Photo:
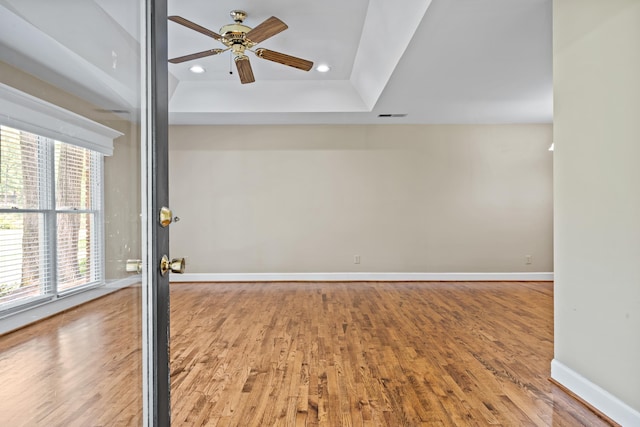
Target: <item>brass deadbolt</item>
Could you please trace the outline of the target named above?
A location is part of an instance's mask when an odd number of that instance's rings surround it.
[[[173,217],[172,212],[169,208],[165,207],[162,207],[160,211],[159,218],[160,224],[162,227],[166,227],[171,224],[172,220]]]
[[[165,276],[168,271],[170,271],[173,273],[183,274],[185,271],[186,263],[184,258],[175,258],[170,261],[166,255],[164,255],[161,260],[160,265],[160,269],[162,276]]]

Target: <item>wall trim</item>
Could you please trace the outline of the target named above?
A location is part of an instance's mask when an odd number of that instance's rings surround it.
[[[53,104],[30,95],[4,84],[0,83],[0,108],[3,124],[14,127],[20,130],[26,131],[96,151],[109,156],[113,155],[113,140],[123,135],[122,133]]]
[[[29,307],[23,310],[11,313],[0,319],[0,335],[8,333],[65,311],[77,306],[107,295],[123,288],[131,286],[141,282],[141,275],[136,275],[123,279],[110,281],[99,287],[51,300],[48,300],[38,305]]]
[[[640,412],[631,407],[604,389],[593,383],[554,358],[551,363],[551,376],[552,380],[557,382],[581,399],[617,423],[624,426],[633,426],[640,425]]]
[[[380,272],[376,273],[356,272],[341,272],[339,273],[189,273],[180,275],[176,274],[171,276],[171,282],[269,282],[294,281],[553,281],[553,272],[492,273],[400,273]]]

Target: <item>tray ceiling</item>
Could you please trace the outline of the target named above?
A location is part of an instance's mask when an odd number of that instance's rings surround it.
[[[230,23],[229,10],[242,9],[249,12],[245,24],[255,26],[273,14],[288,24],[289,28],[259,46],[330,65],[331,71],[323,74],[314,69],[308,73],[250,56],[257,82],[241,86],[234,67],[229,75],[230,58],[225,54],[181,64],[168,64],[170,75],[170,122],[184,124],[340,123],[502,123],[551,122],[552,114],[551,0],[406,0],[400,9],[397,3],[369,0],[307,2],[275,0],[256,3],[245,0],[227,1],[169,0],[169,15],[179,15],[217,32],[221,26]],[[139,49],[136,27],[139,17],[132,14],[129,0],[59,0],[51,3],[38,0],[0,0],[0,59],[81,96],[103,108],[123,110],[136,109],[138,72],[134,69]],[[221,46],[214,40],[169,21],[168,26],[168,55],[173,57]],[[193,74],[187,69],[196,62],[207,70],[202,74]],[[379,114],[406,113],[402,118],[379,118]],[[91,22],[91,28],[83,28],[78,22]]]

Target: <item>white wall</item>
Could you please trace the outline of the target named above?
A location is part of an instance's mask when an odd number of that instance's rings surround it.
[[[188,273],[393,272],[552,272],[552,154],[547,150],[552,138],[551,125],[465,126],[387,126],[171,126],[170,131],[170,192],[172,209],[182,220],[171,227],[171,255],[187,257]],[[525,255],[533,256],[533,264],[525,265]],[[354,264],[354,255],[361,255],[361,265]]]
[[[552,376],[624,425],[640,425],[640,401],[640,0],[555,0],[554,5],[554,91],[555,105],[554,122],[555,262],[555,355]]]

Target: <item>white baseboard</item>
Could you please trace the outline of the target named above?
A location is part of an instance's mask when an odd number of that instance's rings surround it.
[[[106,282],[105,287],[111,289],[116,289],[114,290],[120,289],[141,283],[142,279],[140,273],[123,279],[119,279]]]
[[[551,378],[565,387],[589,404],[617,423],[623,426],[640,426],[640,413],[604,389],[593,383],[555,359],[551,363]]]
[[[541,272],[506,273],[376,273],[354,272],[344,272],[340,273],[201,273],[173,274],[170,282],[254,282],[309,281],[553,281],[553,273]]]
[[[12,313],[0,319],[0,335],[19,329],[30,324],[62,312],[79,305],[112,293],[120,289],[139,283],[141,279],[140,274],[123,279],[111,281],[102,286],[55,299],[46,301],[38,305],[26,308],[23,310]]]

